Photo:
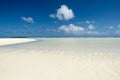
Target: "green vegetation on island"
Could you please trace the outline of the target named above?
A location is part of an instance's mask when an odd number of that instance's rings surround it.
[[[12,36],[14,37],[10,37],[13,38],[29,38],[25,36]]]

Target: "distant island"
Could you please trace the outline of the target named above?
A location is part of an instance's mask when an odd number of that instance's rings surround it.
[[[25,36],[12,36],[14,37],[10,37],[13,38],[29,38]]]

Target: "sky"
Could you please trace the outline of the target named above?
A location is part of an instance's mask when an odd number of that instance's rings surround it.
[[[37,37],[100,37],[120,37],[120,0],[0,0],[0,37],[9,37],[18,36]]]

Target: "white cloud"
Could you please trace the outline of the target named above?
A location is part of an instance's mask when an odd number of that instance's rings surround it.
[[[77,26],[72,24],[71,24],[67,26],[66,25],[62,25],[61,28],[60,26],[58,30],[61,31],[65,32],[66,33],[75,34],[79,34],[79,33],[84,31],[85,29],[82,27]]]
[[[104,33],[96,32],[98,31],[92,30],[92,31],[84,28],[84,27],[77,26],[73,24],[71,24],[67,26],[65,25],[60,26],[58,29],[59,32],[63,32],[69,35],[78,35],[76,36],[83,35],[93,35],[91,36],[100,35],[104,35]],[[93,25],[92,27],[89,27],[93,29]]]
[[[54,19],[55,17],[55,15],[53,14],[51,14],[48,16]]]
[[[113,29],[113,26],[110,26],[109,29]]]
[[[58,31],[55,29],[51,29],[47,28],[46,31],[50,32],[50,31],[54,32]]]
[[[115,32],[116,34],[120,34],[120,23],[117,28],[118,28]]]
[[[95,23],[95,21],[91,21],[91,23]]]
[[[92,23],[91,22],[87,20],[86,23],[88,24]]]
[[[92,35],[100,35],[100,33],[96,31],[86,31],[85,34]],[[102,34],[102,33],[101,32],[101,34]]]
[[[56,32],[56,29],[52,29],[53,32]]]
[[[22,20],[29,23],[34,23],[34,21],[32,17],[27,17],[29,18],[25,17],[21,17]]]
[[[90,24],[88,27],[89,30],[92,30],[96,27],[94,25]]]
[[[114,33],[119,34],[120,34],[120,30],[118,30]]]
[[[46,31],[50,31],[49,27],[48,29],[47,27]]]
[[[119,30],[120,28],[120,23],[118,26]]]
[[[91,21],[87,20],[84,22],[87,24],[95,23],[95,21]]]
[[[69,20],[73,18],[74,17],[74,13],[73,13],[72,9],[70,9],[65,5],[61,5],[61,6],[58,10],[57,8],[57,13],[55,14],[50,14],[50,17],[53,18],[58,18],[60,20]]]

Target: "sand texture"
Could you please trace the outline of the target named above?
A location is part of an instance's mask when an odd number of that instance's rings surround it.
[[[16,44],[12,45],[0,46],[0,80],[120,80],[120,39],[118,38],[69,38],[44,38],[40,39],[36,39],[37,41],[26,43]],[[9,42],[12,41],[11,39]]]
[[[31,39],[19,38],[1,38],[0,41],[0,46],[13,44],[23,43],[35,41],[35,39]]]

